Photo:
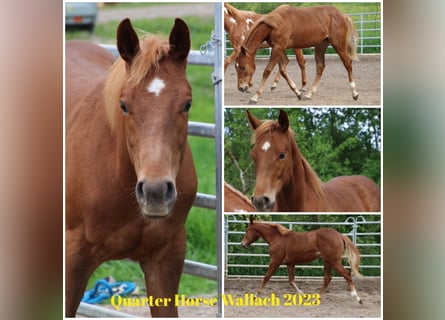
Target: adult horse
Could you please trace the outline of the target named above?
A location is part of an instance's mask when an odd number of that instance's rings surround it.
[[[128,258],[138,261],[144,273],[148,296],[172,301],[177,293],[185,255],[186,236],[184,224],[195,197],[197,186],[197,180],[191,152],[187,139],[188,113],[191,106],[191,88],[185,73],[190,44],[189,28],[181,19],[176,19],[168,39],[151,35],[139,40],[129,20],[125,19],[119,25],[117,31],[117,48],[121,57],[115,61],[113,56],[104,49],[96,45],[78,41],[66,43],[66,271],[66,316],[74,316],[90,276],[99,265],[108,260]],[[177,309],[173,302],[164,307],[151,306],[151,315],[157,317],[178,316]]]
[[[224,28],[227,33],[233,48],[233,50],[229,57],[226,58],[224,62],[224,71],[227,69],[228,65],[236,59],[240,53],[241,47],[251,30],[252,25],[264,16],[251,11],[247,11],[239,10],[227,3],[224,3]],[[301,76],[302,84],[301,91],[305,91],[305,86],[307,82],[305,66],[305,60],[301,49],[299,48],[294,50],[297,62],[301,70]],[[270,90],[273,90],[276,88],[280,78],[280,73],[277,72]],[[264,41],[260,46],[260,48],[268,48],[271,46]],[[287,66],[288,60],[286,55],[282,58],[285,59]],[[249,87],[251,87],[253,83],[249,82]]]
[[[224,212],[256,212],[255,208],[249,198],[231,185],[224,181]]]
[[[338,11],[334,6],[321,6],[305,8],[298,8],[285,5],[281,5],[265,16],[254,25],[239,54],[236,66],[239,90],[243,92],[250,90],[251,79],[255,71],[255,55],[261,43],[266,40],[271,46],[272,50],[269,61],[263,73],[262,81],[257,91],[250,100],[250,104],[255,104],[262,93],[268,77],[276,64],[279,64],[280,72],[287,81],[290,88],[297,95],[298,99],[302,99],[302,94],[287,74],[286,65],[283,60],[283,54],[287,48],[298,48],[315,47],[316,74],[315,79],[309,91],[305,96],[310,99],[316,91],[325,66],[325,51],[330,43],[341,59],[348,74],[349,84],[353,99],[357,100],[359,96],[353,77],[352,66],[352,60],[358,60],[356,52],[358,37],[354,23],[351,18]]]
[[[252,199],[254,205],[258,211],[304,212],[380,212],[380,191],[377,185],[370,179],[364,176],[357,175],[351,176],[340,176],[323,183],[301,153],[295,139],[294,133],[289,127],[289,121],[287,113],[281,110],[277,121],[268,120],[260,121],[247,110],[247,117],[253,132],[252,141],[254,145],[251,154],[254,161],[256,173],[256,183]]]
[[[257,293],[259,295],[267,283],[280,265],[287,264],[289,284],[299,293],[303,293],[297,286],[294,280],[294,272],[296,264],[313,261],[317,258],[322,258],[324,263],[324,281],[321,290],[321,294],[324,293],[332,278],[332,269],[344,277],[349,287],[351,295],[356,298],[358,302],[363,303],[357,293],[350,273],[346,270],[342,264],[342,257],[345,252],[353,274],[358,277],[362,277],[359,271],[360,257],[360,253],[356,247],[348,237],[331,228],[321,228],[313,231],[305,232],[298,232],[287,229],[279,224],[256,222],[251,218],[241,243],[244,248],[246,248],[260,237],[269,244],[269,250],[270,260],[267,272]]]

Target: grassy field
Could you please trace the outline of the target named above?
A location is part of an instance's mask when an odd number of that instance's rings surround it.
[[[194,207],[190,213],[186,225],[188,237],[186,259],[216,265],[216,216],[214,211]],[[214,123],[214,107],[213,88],[211,80],[211,74],[214,68],[202,66],[188,66],[187,74],[192,86],[193,96],[193,103],[190,113],[190,121]],[[215,194],[215,144],[213,139],[194,137],[189,138],[195,162],[196,170],[198,174],[198,191],[204,193]],[[142,290],[143,295],[145,286],[142,273],[138,264],[130,261],[113,261],[104,263],[92,276],[88,284],[88,289],[92,288],[98,279],[111,275],[118,281],[134,281]],[[189,26],[191,35],[192,49],[197,50],[210,39],[211,32],[214,28],[212,16],[208,18],[198,17],[182,17]],[[118,21],[96,25],[93,35],[85,31],[66,31],[66,40],[76,39],[91,40],[98,43],[115,43],[115,34]],[[186,275],[182,276],[180,287],[180,294],[193,295],[207,293],[216,293],[216,282]],[[148,33],[168,35],[173,24],[173,19],[168,19],[139,20],[131,20],[139,35]]]

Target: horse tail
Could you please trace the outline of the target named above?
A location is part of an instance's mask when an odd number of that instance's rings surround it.
[[[358,34],[355,27],[355,23],[354,22],[350,16],[345,16],[347,21],[348,26],[347,27],[347,35],[346,33],[347,41],[347,51],[350,58],[354,61],[359,61],[357,54],[357,46],[359,38],[358,39]]]
[[[348,236],[342,235],[342,238],[344,242],[345,246],[345,254],[349,264],[351,266],[351,270],[353,274],[357,277],[362,277],[362,276],[359,271],[360,259],[360,253],[356,246],[353,243]]]

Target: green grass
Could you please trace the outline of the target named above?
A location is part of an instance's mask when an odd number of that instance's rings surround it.
[[[216,265],[216,218],[215,211],[201,208],[193,207],[186,222],[187,236],[187,244],[186,259]],[[214,99],[211,75],[213,68],[204,66],[187,66],[187,75],[192,87],[193,101],[189,120],[210,123],[214,123]],[[215,194],[215,144],[213,139],[197,137],[189,137],[198,177],[198,192],[211,194]],[[127,260],[107,262],[97,269],[89,281],[87,289],[92,288],[97,280],[111,275],[118,281],[133,281],[141,288],[141,295],[145,293],[144,277],[138,263]],[[192,50],[197,50],[210,39],[211,32],[214,28],[212,16],[208,18],[198,17],[182,17],[189,27],[191,36]],[[117,25],[119,21],[97,25],[92,35],[85,31],[66,31],[66,40],[76,39],[93,40],[98,43],[114,44]],[[196,295],[210,293],[216,293],[216,282],[188,275],[182,275],[179,292],[186,295]],[[145,19],[131,21],[140,36],[149,31],[150,33],[168,35],[173,24],[173,19],[160,18],[151,20]],[[125,6],[134,6],[134,4],[125,4]]]

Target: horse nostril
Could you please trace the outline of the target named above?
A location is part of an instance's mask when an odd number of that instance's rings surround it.
[[[135,192],[136,190],[136,196],[137,200],[141,203],[146,203],[144,194],[143,187],[144,183],[141,181],[139,181],[136,186]]]
[[[176,195],[175,186],[173,182],[169,181],[167,181],[166,186],[167,184],[166,196],[166,200],[170,202],[171,201],[175,199]]]
[[[268,206],[270,203],[270,199],[267,197],[263,197],[264,205]]]

